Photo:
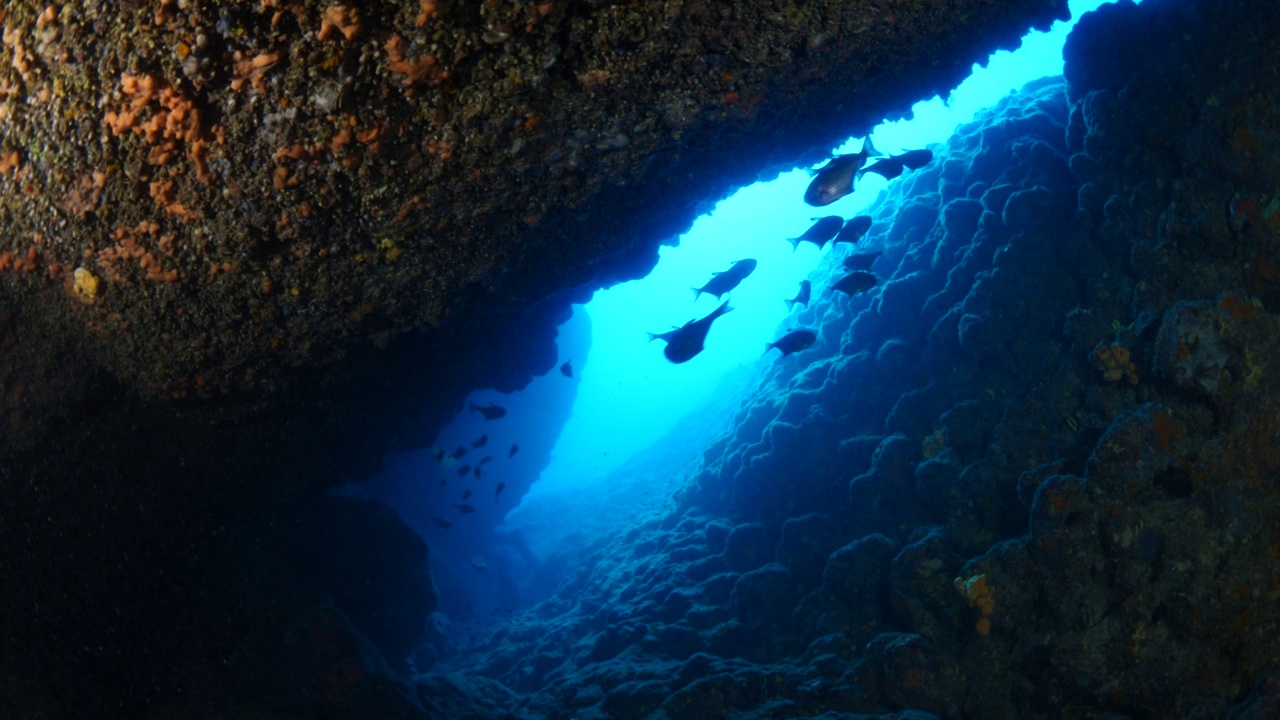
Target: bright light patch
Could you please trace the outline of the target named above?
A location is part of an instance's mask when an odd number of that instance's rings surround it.
[[[802,199],[811,174],[797,171],[741,190],[695,222],[676,247],[661,247],[659,265],[645,278],[596,292],[585,308],[594,325],[590,357],[582,368],[577,401],[535,493],[598,480],[628,457],[662,437],[678,419],[706,403],[722,378],[750,370],[758,362],[775,362],[777,350],[762,361],[764,346],[785,331],[788,310],[784,300],[796,296],[800,281],[814,271],[823,252],[807,242],[794,251],[785,238],[799,236],[817,217],[834,214],[852,218],[868,206],[888,183],[875,174],[863,177],[853,194],[823,208],[809,207]],[[996,53],[945,100],[936,98],[914,105],[912,119],[885,123],[875,129],[871,141],[881,152],[896,153],[944,142],[957,126],[971,121],[977,113],[1032,80],[1063,72],[1062,46],[1075,18],[1103,4],[1103,0],[1079,0],[1071,3],[1073,21],[1056,23],[1048,33],[1030,33],[1017,51]],[[683,365],[673,365],[664,358],[662,341],[646,342],[646,332],[660,333],[712,312],[719,302],[705,295],[694,303],[692,287],[700,286],[738,259],[756,258],[757,270],[727,296],[734,311],[714,322],[703,353]],[[833,152],[846,153],[859,151],[862,139],[852,139]],[[823,290],[814,286],[815,299]]]

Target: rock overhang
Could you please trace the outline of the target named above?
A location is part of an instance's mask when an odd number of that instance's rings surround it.
[[[3,212],[7,231],[0,240],[0,275],[17,315],[42,314],[40,346],[70,345],[138,393],[182,400],[273,389],[272,379],[329,364],[355,347],[382,343],[416,329],[442,346],[460,342],[494,313],[518,312],[548,296],[640,276],[656,261],[656,246],[687,227],[702,208],[759,177],[817,160],[838,141],[957,83],[974,61],[1067,13],[1063,0],[934,3],[849,0],[820,6],[764,3],[438,2],[326,3],[322,2],[69,4],[47,6],[23,0],[4,13]]]

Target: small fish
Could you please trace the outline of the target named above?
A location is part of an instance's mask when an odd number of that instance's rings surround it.
[[[821,249],[825,244],[836,236],[844,224],[844,218],[833,215],[815,219],[814,224],[800,236],[788,239],[793,245],[793,250],[797,249],[800,242],[807,241],[814,243]]]
[[[472,466],[469,464],[465,464],[460,467],[456,470],[458,476],[464,476],[470,472]]]
[[[505,488],[505,483],[500,482],[497,485],[495,492],[495,501]]]
[[[478,572],[484,572],[487,570],[487,566],[483,563],[472,560],[470,563],[474,570]]]
[[[488,440],[487,434],[483,434],[481,437],[471,443],[471,448],[480,448],[485,446]]]
[[[451,522],[443,518],[431,514],[430,518],[433,523],[438,527],[444,529],[450,529],[453,525]]]
[[[486,421],[498,419],[506,415],[507,410],[491,402],[485,407],[477,406],[474,402],[470,402],[470,408],[471,412],[481,412]]]
[[[875,275],[864,271],[855,271],[843,277],[832,285],[832,289],[845,293],[849,295],[854,295],[871,289],[876,286],[878,281]]]
[[[572,378],[573,374],[572,366],[571,365],[571,361],[567,361],[560,366],[560,371],[565,377]]]
[[[487,455],[482,457],[477,464],[477,467],[484,465],[492,460],[492,455]]]
[[[510,449],[508,454],[508,458],[513,457],[519,450],[519,444],[513,444]]]
[[[860,242],[872,225],[873,220],[870,216],[864,215],[860,215],[848,220],[833,241],[833,245],[843,242],[847,242],[856,245]]]
[[[691,321],[675,331],[668,340],[664,353],[668,360],[677,364],[685,362],[693,358],[703,350],[706,337],[713,321],[731,310],[727,300],[714,311],[703,318]]]
[[[477,465],[473,470],[473,474],[476,479],[480,479],[483,474],[482,468]]]
[[[474,506],[466,503],[460,503],[453,505],[458,509],[461,514],[467,514],[474,513],[476,509]]]
[[[805,192],[804,199],[807,204],[817,207],[828,205],[852,192],[856,174],[870,157],[882,157],[881,153],[875,149],[869,138],[864,139],[862,149],[857,153],[841,155],[832,158],[823,168],[819,169]]]
[[[472,490],[468,489],[464,491],[464,492],[461,498],[464,501],[468,500],[472,495]]]
[[[738,286],[742,281],[753,272],[757,265],[757,260],[748,258],[734,262],[727,271],[713,273],[713,278],[700,288],[694,288],[696,301],[704,293],[715,295],[718,301],[726,293]]]
[[[467,447],[460,445],[454,452],[449,455],[450,458],[455,460],[459,459],[463,456],[468,452]]]
[[[787,303],[789,310],[798,304],[807,306],[811,296],[811,282],[807,279],[800,282],[800,291],[794,299],[783,300]]]
[[[868,271],[883,251],[853,253],[842,259],[842,266],[849,271]]]
[[[649,337],[649,343],[656,339],[660,339],[666,342],[670,342],[670,340],[680,328],[673,326],[672,330],[665,332],[656,334],[654,333],[647,333]]]
[[[437,463],[441,463],[445,456],[445,452],[443,448],[437,448],[431,455],[432,459]]]
[[[904,164],[901,160],[892,157],[879,160],[874,163],[859,170],[857,176],[860,180],[866,173],[874,173],[880,175],[887,180],[892,180],[900,176],[904,170]]]
[[[899,161],[908,169],[913,170],[917,170],[923,167],[933,160],[933,152],[928,149],[919,149],[913,150],[897,155],[891,157]]]
[[[779,349],[784,357],[791,354],[809,348],[816,340],[816,334],[812,331],[804,329],[797,329],[788,333],[774,342],[767,344],[765,354],[775,348]]]

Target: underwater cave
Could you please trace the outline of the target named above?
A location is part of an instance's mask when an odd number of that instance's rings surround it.
[[[104,717],[701,720],[705,718],[1280,718],[1280,350],[1280,43],[1280,6],[1258,0],[846,2],[806,5],[570,2],[187,3],[39,6],[20,0],[0,14],[0,576],[0,716],[27,719]]]

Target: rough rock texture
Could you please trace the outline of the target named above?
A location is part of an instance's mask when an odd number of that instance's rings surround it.
[[[689,223],[697,210],[762,173],[819,157],[828,144],[956,81],[981,53],[1061,14],[1066,3],[1036,1],[880,4],[853,0],[823,6],[657,2],[625,5],[593,2],[384,2],[348,5],[295,1],[254,3],[9,4],[4,16],[2,213],[0,276],[13,294],[56,318],[47,332],[72,344],[92,344],[91,356],[130,386],[172,397],[201,397],[258,386],[288,368],[325,363],[354,345],[538,300],[557,291],[616,277],[652,260],[656,244]]]
[[[175,703],[190,713],[262,706],[289,713],[299,706],[265,701],[281,686],[304,686],[326,699],[323,712],[412,712],[404,695],[366,678],[381,677],[297,550],[278,553],[314,529],[316,494],[337,483],[364,476],[389,450],[424,446],[470,388],[516,389],[554,363],[554,329],[577,287],[643,274],[656,257],[656,245],[688,225],[699,210],[760,175],[818,159],[834,144],[954,82],[989,51],[1065,13],[1063,1],[835,2],[816,7],[767,3],[411,2],[328,4],[309,0],[38,3],[16,0],[0,9],[0,588],[0,707],[7,716],[97,716],[108,708],[131,717]],[[310,680],[264,672],[283,641],[315,663]]]
[[[920,717],[1266,717],[1276,706],[1280,643],[1280,516],[1276,362],[1280,362],[1279,165],[1275,162],[1279,15],[1269,3],[1147,2],[1113,5],[1082,21],[1067,48],[1067,84],[1042,80],[959,132],[931,165],[900,181],[877,209],[868,243],[885,251],[875,266],[882,285],[863,295],[812,304],[792,319],[821,331],[813,348],[774,364],[672,513],[651,516],[590,555],[562,592],[495,636],[469,668],[529,694],[527,712],[548,717],[807,718],[916,713]],[[820,576],[805,552],[828,556]]]

